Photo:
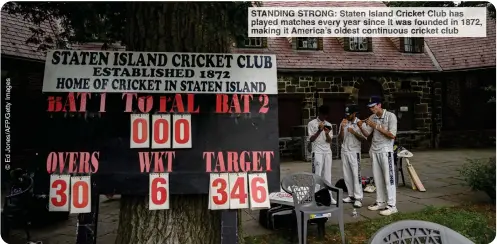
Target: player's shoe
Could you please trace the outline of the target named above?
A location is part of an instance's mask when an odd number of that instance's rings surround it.
[[[382,211],[380,211],[380,214],[384,216],[388,216],[392,214],[394,214],[398,212],[397,208],[394,206],[392,206],[388,205],[386,209]]]
[[[343,202],[346,203],[350,203],[354,202],[354,201],[353,197],[349,197],[351,196],[348,197],[343,199]]]
[[[330,193],[331,203],[332,205],[336,205],[337,203],[337,201],[333,198],[333,194],[331,190],[328,192]]]
[[[332,205],[336,205],[337,203],[337,201],[335,199],[331,198],[331,203]]]
[[[362,202],[359,200],[355,200],[354,204],[352,205],[356,208],[361,208],[362,206]]]
[[[375,192],[376,188],[376,187],[372,185],[369,185],[365,187],[364,192],[372,193]]]
[[[384,210],[386,208],[386,204],[384,203],[380,203],[376,202],[372,205],[368,206],[368,209],[372,211]]]

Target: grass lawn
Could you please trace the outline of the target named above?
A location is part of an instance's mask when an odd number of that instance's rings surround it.
[[[496,224],[495,205],[488,204],[470,205],[465,206],[437,208],[433,207],[428,207],[419,212],[409,213],[400,213],[385,217],[380,217],[376,219],[354,223],[346,224],[345,228],[346,242],[352,244],[366,243],[373,234],[382,227],[394,222],[401,220],[423,220],[440,224],[452,229],[467,237],[477,244],[487,244],[494,240],[496,233]],[[264,236],[250,237],[246,237],[246,244],[281,244],[289,242],[284,237],[289,232],[274,232],[276,233]],[[311,233],[316,233],[310,229],[308,244],[342,243],[337,225],[327,227],[325,239],[320,241],[316,240]],[[296,237],[294,243],[298,243]],[[314,225],[309,228],[316,228]]]

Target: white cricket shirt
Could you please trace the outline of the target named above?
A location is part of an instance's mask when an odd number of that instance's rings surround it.
[[[312,152],[315,153],[332,153],[330,143],[326,142],[326,136],[324,130],[323,130],[312,144]],[[308,132],[309,138],[315,134],[319,129],[319,124],[321,121],[317,118],[313,120],[311,120],[308,124]],[[331,139],[333,136],[333,132],[331,129],[328,134]],[[330,123],[325,121],[325,125],[331,126],[331,124]]]
[[[383,113],[381,117],[379,117],[375,114],[371,115],[369,119],[378,125],[385,129],[389,131],[396,137],[397,131],[397,118],[395,114],[384,109],[383,108]],[[374,129],[373,135],[370,151],[373,152],[393,152],[393,148],[394,140],[387,137],[380,132]],[[373,132],[373,128],[366,126],[367,130],[370,134],[372,130]]]
[[[343,139],[341,147],[341,152],[346,153],[360,153],[361,151],[361,141],[354,135],[348,131],[349,126],[350,127],[355,131],[362,135],[363,135],[357,123],[360,120],[357,118],[355,118],[354,121],[348,121],[346,125],[342,128],[342,126],[340,126],[339,135],[340,135],[342,129],[343,131]],[[363,123],[362,126],[363,129],[367,129],[365,123]]]

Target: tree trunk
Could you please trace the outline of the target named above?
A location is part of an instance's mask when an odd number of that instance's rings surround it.
[[[128,51],[149,51],[190,52],[211,52],[224,53],[229,52],[230,38],[227,27],[225,3],[193,2],[188,3],[168,2],[127,2],[126,7],[126,39],[125,44]],[[126,196],[122,195],[121,202],[119,224],[117,233],[116,244],[216,244],[220,243],[221,230],[220,211],[212,211],[207,209],[208,203],[208,195],[170,195],[170,210],[148,211],[148,196]],[[240,234],[238,239],[242,240]]]
[[[207,209],[207,195],[194,195],[184,196],[172,195],[169,210],[160,210],[150,211],[148,208],[148,198],[131,196],[122,196],[121,201],[120,216],[118,232],[116,240],[116,244],[148,244],[173,243],[184,244],[182,243],[209,244],[220,243],[220,211],[211,211]]]

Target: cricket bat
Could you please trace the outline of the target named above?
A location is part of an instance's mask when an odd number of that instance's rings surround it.
[[[414,183],[415,187],[420,190],[418,191],[424,192],[426,191],[414,168],[407,158],[405,159],[406,161],[408,170],[410,177]]]
[[[409,174],[409,178],[411,185],[411,186],[413,190],[417,190],[417,189],[414,183],[413,184],[413,180],[410,173]]]

